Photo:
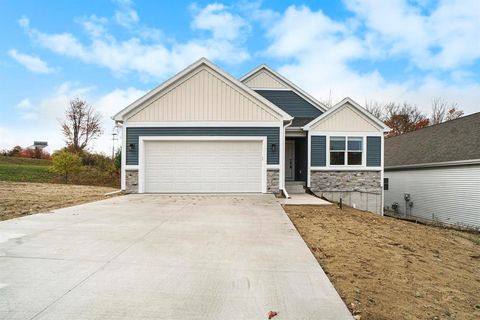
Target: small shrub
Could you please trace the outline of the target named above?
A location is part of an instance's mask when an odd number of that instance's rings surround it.
[[[114,160],[115,166],[118,171],[119,172],[120,172],[121,166],[121,157],[122,157],[121,153],[121,149],[118,149],[115,155],[115,159]]]
[[[66,184],[68,183],[69,175],[79,172],[82,168],[82,164],[81,160],[79,156],[70,152],[66,150],[62,150],[53,154],[52,161],[52,165],[50,168],[51,171],[60,174],[64,177],[64,181]]]

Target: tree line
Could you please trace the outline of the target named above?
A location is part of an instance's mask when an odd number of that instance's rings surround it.
[[[366,102],[365,105],[366,110],[390,127],[391,131],[387,133],[386,137],[391,137],[400,135],[409,132],[462,117],[464,115],[464,111],[460,109],[456,102],[450,102],[438,97],[432,100],[430,114],[423,112],[417,106],[407,102],[401,103],[391,102],[383,104],[375,101]]]

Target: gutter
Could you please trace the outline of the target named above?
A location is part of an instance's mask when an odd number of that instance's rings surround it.
[[[469,160],[465,160],[451,161],[441,162],[429,163],[417,164],[403,165],[384,167],[384,171],[388,171],[415,169],[427,168],[442,167],[454,166],[471,165],[480,164],[480,159],[471,159]]]

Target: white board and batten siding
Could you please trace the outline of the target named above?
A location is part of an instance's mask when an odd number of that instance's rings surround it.
[[[318,131],[323,132],[380,132],[379,128],[372,124],[372,122],[359,112],[355,110],[355,108],[347,104],[345,107],[340,109],[329,117],[320,121],[309,129],[314,132]]]
[[[289,89],[289,87],[277,79],[265,70],[261,70],[250,77],[243,82],[248,86],[252,88],[275,89]]]
[[[413,206],[411,212],[412,216],[432,221],[465,227],[480,229],[480,165],[466,165],[464,166],[456,166],[409,170],[385,171],[385,178],[389,179],[389,190],[384,192],[385,196],[385,207],[391,208],[392,203],[397,202],[399,206],[399,212],[405,215],[405,205],[404,194],[409,192]]]
[[[281,121],[281,117],[266,106],[254,99],[245,92],[239,89],[234,85],[211,70],[207,67],[203,67],[173,85],[147,103],[144,107],[135,112],[127,118],[129,122],[148,122],[189,121],[193,122],[206,121],[214,121],[223,122],[234,121],[277,122]]]

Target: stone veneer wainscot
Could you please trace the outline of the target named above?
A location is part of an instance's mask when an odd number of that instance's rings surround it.
[[[126,170],[126,187],[125,191],[128,193],[138,193],[138,170]],[[274,170],[267,170],[267,192],[272,193],[279,193],[279,169]]]
[[[310,182],[310,189],[314,192],[347,192],[354,191],[381,194],[381,171],[311,171]]]

